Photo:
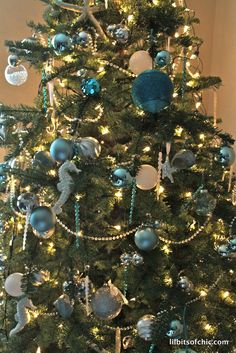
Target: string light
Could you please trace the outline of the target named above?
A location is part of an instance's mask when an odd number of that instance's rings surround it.
[[[166,244],[162,246],[161,250],[167,255],[170,255],[168,254],[172,253],[172,251],[168,244]]]
[[[179,137],[182,135],[183,129],[182,127],[176,127],[175,131],[175,135]]]
[[[205,290],[201,290],[200,293],[200,297],[206,297],[207,296],[207,292]]]
[[[152,149],[148,146],[147,145],[144,149],[143,147],[143,152],[148,152]]]
[[[100,129],[102,135],[105,135],[109,133],[110,131],[108,126],[101,126]]]
[[[118,225],[114,226],[115,229],[119,231],[121,230],[121,225]]]
[[[123,194],[121,190],[120,190],[118,190],[115,194],[115,196],[119,202],[122,198],[123,196]]]
[[[38,347],[36,353],[41,353],[41,349],[42,348]]]

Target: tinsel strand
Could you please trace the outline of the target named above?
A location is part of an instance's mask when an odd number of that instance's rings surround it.
[[[129,224],[130,226],[133,222],[133,216],[135,204],[136,194],[137,190],[136,181],[134,178],[132,187],[131,202],[130,208],[129,219]]]

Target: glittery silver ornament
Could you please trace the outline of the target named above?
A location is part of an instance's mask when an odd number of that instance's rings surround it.
[[[144,315],[144,316],[140,318],[136,326],[139,337],[147,341],[152,341],[153,337],[153,326],[155,322],[155,316],[151,315]]]
[[[142,257],[139,253],[135,252],[134,254],[133,252],[132,259],[132,263],[134,266],[138,266],[143,264],[144,262],[143,255]]]
[[[124,304],[127,304],[127,301],[118,288],[114,286],[110,281],[107,286],[106,285],[97,290],[95,294],[92,296],[91,303],[92,311],[96,317],[102,320],[111,320],[118,316],[120,313]]]
[[[171,321],[169,329],[167,333],[167,336],[171,338],[177,338],[181,337],[181,336],[183,332],[183,324],[178,320],[175,320]]]
[[[66,294],[62,294],[54,303],[54,307],[55,306],[59,314],[62,318],[67,319],[71,317],[73,311],[73,307],[68,296]]]
[[[132,261],[132,254],[128,253],[125,253],[120,256],[120,260],[122,265],[127,266],[131,265]]]
[[[91,158],[93,159],[99,157],[99,156],[101,152],[101,145],[100,145],[98,140],[92,137],[83,137],[85,138],[81,138],[76,141],[76,145],[78,152],[79,155],[84,158]]]
[[[196,213],[200,216],[206,216],[212,214],[215,209],[217,202],[215,198],[211,195],[209,194],[208,190],[204,189],[201,189],[194,199]]]
[[[28,210],[31,210],[39,204],[39,200],[37,196],[35,194],[28,192],[20,195],[17,199],[17,206],[19,210],[23,213],[27,213]]]
[[[219,160],[220,164],[221,164],[226,167],[232,166],[234,162],[236,157],[235,152],[233,148],[234,147],[228,146],[222,146],[220,149]]]
[[[109,25],[107,28],[107,33],[119,43],[122,44],[126,44],[128,41],[130,37],[130,29],[125,26],[121,24],[117,24],[119,25]]]
[[[171,166],[176,170],[180,170],[192,167],[195,163],[196,162],[196,158],[192,151],[184,149],[182,150],[181,150],[175,154],[171,162]]]
[[[189,279],[187,276],[180,276],[180,278],[178,282],[178,286],[183,290],[188,293],[192,291],[194,288],[193,284]]]

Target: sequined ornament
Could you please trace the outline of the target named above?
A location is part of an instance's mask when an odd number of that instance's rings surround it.
[[[139,266],[143,264],[144,262],[143,255],[142,257],[139,253],[135,252],[134,254],[133,252],[132,259],[132,264],[135,266]]]
[[[158,113],[163,109],[169,106],[172,100],[173,96],[173,84],[168,75],[160,71],[156,70],[147,70],[143,72],[134,80],[132,88],[132,98],[135,105],[144,111],[152,113]]]
[[[101,87],[99,81],[94,78],[87,78],[89,79],[84,79],[82,80],[81,89],[83,93],[87,96],[94,96],[99,94],[101,90]]]
[[[54,307],[55,306],[59,314],[62,318],[66,319],[70,318],[73,312],[73,307],[68,296],[66,294],[62,294],[54,303]]]
[[[117,25],[109,25],[107,28],[107,33],[119,43],[122,44],[126,44],[129,40],[130,36],[130,32],[129,27],[128,29],[125,25],[119,24]]]
[[[132,183],[133,178],[131,176],[128,170],[124,168],[117,168],[112,171],[110,178],[111,181],[113,186],[119,188],[123,188],[131,185]]]
[[[178,286],[184,291],[188,293],[192,291],[194,288],[193,283],[189,280],[187,276],[180,276],[178,283]]]
[[[54,50],[57,55],[66,54],[70,50],[72,45],[72,41],[70,37],[62,33],[57,33],[52,39],[51,43]]]
[[[146,341],[151,341],[153,338],[153,326],[155,322],[155,316],[151,315],[144,315],[144,316],[140,318],[137,324],[136,329],[137,327],[137,332],[139,336],[140,337]]]
[[[44,151],[38,151],[34,156],[32,163],[34,167],[38,167],[40,168],[42,167],[48,169],[53,169],[56,165],[56,163],[54,159],[53,160],[49,153],[50,152]]]
[[[110,281],[107,285],[105,285],[96,291],[91,300],[91,305],[93,314],[98,318],[102,320],[111,320],[118,316],[120,313],[124,304],[127,304],[127,301],[118,288],[114,286]]]
[[[132,261],[132,254],[128,253],[125,253],[120,256],[121,265],[127,266],[131,265]]]
[[[76,144],[77,150],[79,155],[84,158],[90,158],[95,159],[93,158],[98,158],[101,152],[101,146],[98,140],[92,137],[83,137],[85,138],[81,138],[77,139]]]
[[[192,151],[184,149],[182,150],[181,150],[175,154],[171,162],[171,166],[176,170],[180,170],[189,168],[193,166],[196,162],[196,158]]]
[[[155,58],[155,64],[159,67],[161,68],[166,66],[169,65],[170,65],[171,61],[171,57],[170,53],[167,50],[163,50],[158,52]]]
[[[24,84],[27,80],[28,76],[28,73],[26,69],[23,65],[19,65],[15,66],[8,65],[5,70],[5,75],[6,81],[10,84],[14,86],[20,86]]]
[[[154,227],[145,226],[136,231],[135,236],[135,243],[137,247],[141,250],[146,251],[150,251],[154,249],[158,245],[159,241],[157,233]]]
[[[170,338],[180,338],[183,332],[183,324],[178,320],[172,320],[170,324],[169,329],[166,335]]]
[[[208,190],[204,189],[201,189],[194,199],[196,213],[200,216],[206,216],[211,214],[214,212],[217,202],[215,198],[211,195],[209,194]]]
[[[73,158],[74,154],[74,150],[73,145],[71,142],[71,141],[60,138],[58,138],[52,143],[50,147],[50,151],[51,157],[55,160],[59,162],[64,162]]]
[[[222,146],[220,149],[219,159],[219,163],[224,166],[227,167],[232,166],[235,161],[236,156],[233,147],[229,146]]]
[[[56,218],[54,213],[53,213],[51,208],[44,206],[41,206],[34,208],[30,216],[30,223],[33,228],[39,233],[44,233],[54,229],[56,222]]]
[[[27,192],[20,195],[19,196],[17,199],[17,206],[21,213],[27,213],[29,209],[30,210],[32,210],[34,208],[39,204],[39,200],[37,196],[35,194]]]

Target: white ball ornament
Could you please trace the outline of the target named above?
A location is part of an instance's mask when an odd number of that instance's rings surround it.
[[[23,65],[14,66],[8,65],[5,70],[5,75],[6,81],[10,84],[15,86],[19,86],[23,84],[27,81],[28,75],[28,73],[26,69]]]
[[[145,164],[143,165],[141,165],[140,169],[137,175],[136,176],[136,183],[138,188],[142,190],[150,190],[154,188],[157,184],[158,178],[158,173],[156,169],[153,166]]]
[[[136,326],[139,337],[145,340],[146,341],[151,341],[153,337],[153,325],[155,322],[155,316],[153,315],[144,315],[144,316],[140,318]]]
[[[22,284],[23,274],[21,273],[13,273],[6,278],[4,286],[7,293],[12,296],[15,297],[19,297],[25,294],[24,293],[21,288]]]
[[[153,65],[153,61],[150,55],[147,51],[141,50],[136,52],[130,57],[129,63],[129,67],[132,72],[137,75],[146,70],[148,70],[152,69]]]

